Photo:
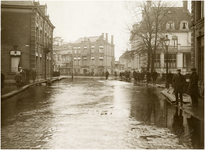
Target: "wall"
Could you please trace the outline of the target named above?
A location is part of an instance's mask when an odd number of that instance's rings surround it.
[[[9,51],[14,50],[14,46],[19,46],[16,48],[22,52],[21,57],[20,64],[23,68],[28,69],[30,69],[30,41],[30,25],[31,27],[30,20],[30,11],[25,9],[24,10],[8,9],[1,8],[1,68],[5,76],[5,79],[13,79],[15,74],[11,74],[11,57],[9,53]],[[23,63],[21,60],[24,60]]]

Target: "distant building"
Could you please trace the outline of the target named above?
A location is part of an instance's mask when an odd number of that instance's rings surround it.
[[[102,75],[104,74],[106,70],[108,70],[110,74],[114,73],[115,61],[114,53],[115,51],[114,49],[113,36],[111,36],[111,42],[108,42],[108,35],[106,32],[106,36],[104,39],[104,33],[100,36],[88,37],[80,38],[72,44],[73,70],[75,75],[79,74],[84,75],[92,74],[97,75]]]
[[[197,72],[199,76],[199,81],[200,95],[203,96],[204,96],[204,1],[192,1],[192,33],[191,37],[192,37],[191,43],[192,41],[191,57],[191,61],[192,67],[196,67],[197,68]]]
[[[115,61],[115,70],[117,73],[118,76],[120,72],[124,72],[125,70],[125,64],[121,64],[120,61]]]
[[[1,1],[1,69],[5,76],[6,80],[14,79],[16,72],[18,71],[18,67],[23,67],[21,68],[29,70],[35,67],[38,74],[36,79],[43,79],[52,77],[52,67],[53,69],[52,60],[52,52],[53,54],[52,48],[53,42],[52,44],[54,26],[49,19],[47,12],[47,5],[40,5],[39,2],[31,1]]]
[[[55,42],[56,37],[55,39],[54,37],[53,52],[54,54],[53,55],[54,71],[56,72],[60,72],[61,75],[67,75],[72,73],[72,47],[70,43],[63,43],[62,41],[58,42]]]
[[[183,1],[183,7],[172,7],[168,10],[168,14],[170,19],[166,22],[165,26],[161,25],[163,32],[162,34],[165,38],[166,34],[170,40],[170,43],[168,49],[168,60],[166,60],[166,53],[164,48],[160,47],[158,47],[154,60],[154,68],[155,68],[157,72],[161,73],[166,72],[166,61],[168,61],[168,65],[169,71],[176,72],[176,69],[181,69],[183,74],[184,74],[190,71],[191,65],[191,15],[187,8],[187,1]],[[142,69],[147,67],[147,54],[145,53],[137,53],[133,59],[131,60],[131,64],[133,64],[131,68],[134,69]],[[131,51],[136,51],[139,46],[138,44],[139,36],[138,38],[136,33],[135,35],[136,28],[140,27],[137,24],[133,25],[133,30],[131,31],[131,35],[130,39],[131,43]]]

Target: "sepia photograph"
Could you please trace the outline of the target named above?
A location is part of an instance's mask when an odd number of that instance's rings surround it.
[[[204,149],[204,0],[199,1],[191,0],[102,0],[1,0],[1,149]]]

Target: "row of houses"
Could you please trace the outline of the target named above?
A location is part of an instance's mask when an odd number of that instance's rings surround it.
[[[71,74],[72,72],[76,75],[103,75],[106,71],[106,70],[112,73],[114,72],[115,64],[115,59],[114,54],[115,52],[113,40],[113,36],[111,36],[111,41],[108,40],[108,34],[106,33],[107,34],[101,33],[103,34],[99,36],[87,37],[79,38],[79,39],[72,43],[63,43],[61,39],[62,38],[57,37],[54,41],[56,41],[53,48],[54,52],[54,71],[60,71],[61,74]]]

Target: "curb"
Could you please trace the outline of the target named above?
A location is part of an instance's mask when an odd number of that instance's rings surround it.
[[[24,86],[20,89],[18,91],[18,89],[8,93],[1,96],[1,100],[8,98],[17,94],[23,91],[33,85],[47,82],[47,81],[51,80],[51,82],[58,80],[64,79],[60,77],[57,78],[51,79],[39,81],[34,83],[29,84]]]
[[[167,92],[168,90],[166,89],[160,92],[166,97],[167,101],[173,105],[173,106],[177,107],[185,112],[190,115],[198,119],[199,119],[199,120],[204,122],[204,112],[202,115],[201,113],[199,109],[200,108],[196,108],[188,107],[185,103],[185,105],[182,106],[184,107],[177,106],[172,104],[172,102],[175,102],[175,96],[172,94],[168,94]],[[183,98],[183,101],[189,103],[191,103],[191,99],[190,96],[186,95],[184,96],[187,98]],[[203,111],[202,109],[201,111]]]

